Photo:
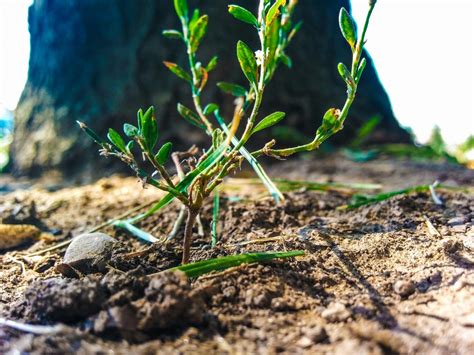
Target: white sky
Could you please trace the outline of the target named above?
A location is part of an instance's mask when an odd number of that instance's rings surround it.
[[[390,96],[395,113],[401,124],[412,128],[421,142],[426,141],[434,125],[440,126],[443,134],[450,145],[464,141],[470,134],[474,134],[474,60],[473,56],[474,38],[474,0],[378,0],[372,19],[367,38],[367,48],[374,60],[381,80]],[[29,49],[29,38],[27,20],[27,9],[32,0],[0,0],[0,103],[11,109],[15,108],[27,77]],[[365,15],[368,0],[353,0],[353,14],[361,27]]]
[[[32,2],[32,0],[0,0],[0,106],[2,104],[11,110],[15,108],[27,78],[28,63],[29,55],[29,36],[27,19],[28,7]]]
[[[379,0],[375,8],[367,37],[368,41],[366,47],[374,60],[379,76],[390,97],[395,114],[401,124],[412,128],[421,142],[426,141],[434,125],[440,126],[443,135],[449,144],[462,143],[470,134],[474,134],[474,60],[473,56],[474,38],[474,0]],[[352,0],[353,14],[361,27],[367,8],[368,0]]]

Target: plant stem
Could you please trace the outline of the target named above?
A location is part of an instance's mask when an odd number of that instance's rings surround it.
[[[259,109],[262,102],[265,85],[266,57],[265,37],[266,29],[264,11],[264,0],[259,0],[258,21],[260,27],[258,33],[261,46],[261,51],[263,52],[262,61],[260,68],[259,79],[257,85],[252,84],[251,90],[255,90],[255,99],[251,114],[247,122],[247,124],[240,140],[233,148],[226,159],[223,160],[223,165],[228,162],[230,156],[234,156],[231,154],[238,151],[243,147],[250,137],[256,118],[257,118]]]
[[[198,214],[198,210],[188,207],[187,212],[187,216],[185,228],[185,232],[184,237],[183,246],[182,265],[189,263],[190,255],[190,251],[192,240],[192,234],[194,225]]]
[[[263,99],[263,95],[265,87],[266,58],[266,54],[265,37],[266,31],[264,13],[263,9],[264,7],[264,1],[260,0],[259,9],[259,18],[260,28],[258,33],[261,46],[261,50],[263,53],[260,68],[259,80],[257,86],[255,90],[255,100],[253,108],[251,114],[249,118],[244,132],[241,139],[237,145],[233,149],[233,151],[238,151],[247,141],[249,139]]]
[[[211,234],[212,240],[211,244],[214,248],[217,243],[218,236],[217,235],[217,226],[219,219],[220,200],[220,196],[219,191],[217,188],[214,192],[213,207],[213,217],[211,225]]]
[[[358,68],[358,67],[362,53],[365,42],[365,37],[373,10],[375,6],[375,2],[372,2],[369,7],[369,8],[365,21],[362,33],[357,45],[353,58],[353,65],[351,69],[351,73],[354,78],[357,72]]]
[[[166,170],[162,165],[158,164],[155,158],[149,152],[145,152],[145,155],[148,160],[153,166],[160,174],[165,181],[171,188],[175,189],[175,187],[176,187],[167,171]]]
[[[192,81],[191,85],[193,100],[194,105],[199,116],[203,123],[206,127],[206,133],[211,136],[213,131],[213,126],[206,117],[203,112],[200,100],[200,90],[197,86],[199,83],[198,74],[196,68],[196,61],[195,54],[192,52],[189,29],[187,21],[182,21],[182,24],[184,39],[188,55],[188,59],[192,77]]]

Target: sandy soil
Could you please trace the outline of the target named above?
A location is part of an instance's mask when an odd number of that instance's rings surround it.
[[[474,352],[474,196],[472,192],[474,172],[452,165],[394,160],[380,160],[359,164],[335,156],[315,161],[308,160],[283,164],[273,169],[272,176],[320,181],[379,183],[388,190],[441,180],[452,185],[471,187],[471,192],[439,191],[445,206],[436,205],[429,194],[419,193],[395,197],[380,203],[351,210],[337,210],[338,206],[346,204],[354,191],[336,189],[323,192],[300,190],[287,193],[285,202],[278,207],[254,185],[237,180],[230,183],[221,199],[219,234],[221,238],[215,249],[210,247],[209,229],[211,205],[207,205],[202,217],[206,235],[201,237],[195,233],[192,255],[193,260],[254,251],[305,250],[305,256],[288,260],[243,266],[189,280],[177,273],[152,274],[177,265],[181,257],[180,240],[150,246],[133,239],[123,231],[108,227],[102,230],[120,241],[108,261],[106,271],[72,279],[63,277],[54,268],[62,261],[63,249],[39,255],[30,255],[78,234],[143,203],[155,200],[161,195],[150,188],[142,189],[134,178],[108,178],[87,186],[47,189],[24,182],[22,189],[1,196],[0,215],[3,224],[31,224],[51,234],[1,254],[0,316],[30,324],[59,325],[55,334],[35,335],[0,326],[0,352],[53,353],[233,353],[427,354],[469,354]],[[180,208],[176,203],[138,225],[158,237],[168,234]],[[245,198],[236,201],[235,194]]]

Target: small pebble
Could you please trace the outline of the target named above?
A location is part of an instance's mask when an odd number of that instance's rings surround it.
[[[465,216],[456,216],[458,217],[451,218],[451,219],[447,221],[447,224],[452,227],[455,226],[464,225],[467,221],[468,223],[468,218]]]
[[[89,273],[95,271],[94,268],[98,267],[107,262],[111,255],[113,249],[117,242],[115,239],[104,233],[85,233],[75,237],[67,249],[63,259],[63,263],[59,264],[56,269],[65,276],[70,277],[74,277],[74,273],[77,271],[84,273]]]
[[[302,332],[304,332],[306,337],[310,339],[313,343],[319,343],[327,339],[328,337],[325,328],[319,325],[318,325],[311,327],[307,328]]]
[[[272,299],[271,304],[271,308],[275,311],[282,311],[293,310],[297,309],[297,307],[293,301],[291,299],[288,303],[288,300],[282,297],[277,297]]]
[[[348,319],[351,315],[351,314],[347,308],[341,303],[336,302],[330,304],[327,309],[324,310],[321,314],[321,316],[325,319],[330,322],[342,322]]]
[[[305,336],[304,336],[300,338],[297,343],[297,346],[303,348],[307,348],[314,344],[314,343],[309,337]]]
[[[464,225],[455,225],[450,228],[451,231],[455,233],[465,233],[467,229],[468,225],[466,224],[462,224]]]
[[[404,280],[398,280],[400,281],[396,281],[393,285],[393,291],[402,297],[405,298],[409,296],[415,292],[415,285],[413,281],[409,280],[408,281]]]
[[[85,233],[75,237],[67,249],[64,258],[64,262],[70,264],[82,261],[88,259],[95,259],[95,258],[111,251],[114,245],[117,241],[108,235],[103,233]]]
[[[467,235],[466,236],[463,240],[463,243],[465,247],[471,250],[474,250],[474,233],[471,233]]]
[[[237,289],[233,286],[227,286],[222,292],[224,297],[226,297],[228,299],[232,299],[236,296],[237,292]]]

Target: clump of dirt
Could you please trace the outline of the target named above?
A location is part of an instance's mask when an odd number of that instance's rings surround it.
[[[107,303],[111,306],[101,312],[93,319],[93,331],[97,334],[119,334],[126,339],[136,341],[143,341],[150,338],[144,334],[166,330],[178,331],[186,328],[190,325],[198,325],[203,323],[206,311],[201,293],[192,290],[185,275],[180,272],[169,272],[153,276],[143,290],[143,296],[137,299],[128,295],[130,287],[123,289],[117,293]],[[125,301],[126,297],[130,299]]]
[[[89,328],[90,332],[112,336],[119,334],[126,339],[134,341],[148,339],[146,334],[158,330],[171,330],[184,329],[190,325],[198,325],[202,323],[206,312],[202,293],[192,289],[186,276],[180,272],[165,272],[150,276],[110,272],[102,278],[92,274],[79,280],[74,279],[56,278],[35,282],[26,289],[22,298],[12,306],[8,317],[23,320],[29,323],[50,324],[56,322],[71,324],[83,323],[82,328]]]
[[[35,282],[25,290],[23,299],[13,307],[12,316],[34,323],[42,323],[59,322],[70,323],[79,321],[97,312],[101,309],[101,304],[107,299],[104,290],[100,287],[100,281],[96,278],[85,278],[81,280],[75,280],[60,278],[53,278]]]

